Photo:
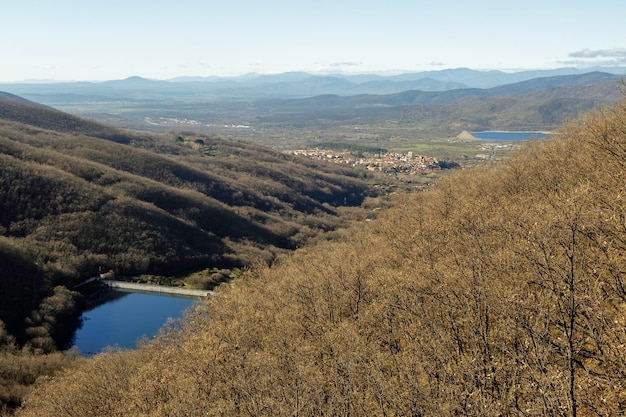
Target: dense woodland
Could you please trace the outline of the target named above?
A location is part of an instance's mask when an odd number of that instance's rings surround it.
[[[174,416],[178,415],[315,416],[438,416],[443,415],[614,416],[626,414],[626,105],[625,101],[584,117],[563,129],[563,134],[544,142],[530,142],[518,156],[500,165],[483,167],[445,178],[423,193],[395,197],[393,207],[372,221],[358,223],[332,240],[279,256],[271,267],[261,264],[249,268],[241,278],[218,288],[218,295],[177,324],[171,326],[155,341],[135,351],[107,353],[72,363],[65,372],[39,381],[17,414],[24,416]]]

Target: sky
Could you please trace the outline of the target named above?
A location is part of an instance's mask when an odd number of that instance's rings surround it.
[[[318,73],[401,73],[465,67],[480,70],[497,69],[508,71],[601,65],[626,65],[626,3],[622,0],[568,1],[534,0],[516,1],[376,0],[148,0],[0,0],[0,82],[31,80],[108,80],[139,76],[156,79],[167,79],[180,76],[235,76],[253,72],[267,74],[295,71]]]

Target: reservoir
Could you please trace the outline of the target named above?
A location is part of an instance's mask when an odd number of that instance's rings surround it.
[[[471,132],[471,135],[478,139],[484,140],[499,141],[522,141],[532,139],[545,139],[551,136],[549,133],[536,131],[481,131],[477,132]]]
[[[185,311],[195,303],[200,301],[196,298],[137,292],[120,292],[116,291],[113,299],[89,311],[84,312],[82,316],[82,326],[76,330],[73,344],[84,356],[91,356],[100,352],[107,347],[119,347],[125,349],[135,348],[138,340],[145,338],[152,339],[169,319],[177,319],[182,317]]]

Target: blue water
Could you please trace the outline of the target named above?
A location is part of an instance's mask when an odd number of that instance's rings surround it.
[[[185,310],[193,305],[196,300],[192,298],[170,296],[158,294],[136,293],[121,293],[119,298],[109,301],[82,315],[83,325],[75,332],[74,344],[84,355],[89,356],[99,353],[107,347],[118,347],[126,349],[136,348],[137,341],[145,337],[153,338],[169,318],[176,319],[182,317]]]
[[[483,131],[479,132],[470,132],[473,136],[479,139],[487,140],[500,141],[520,141],[532,139],[544,139],[550,137],[550,134],[545,133],[541,132],[527,131]]]

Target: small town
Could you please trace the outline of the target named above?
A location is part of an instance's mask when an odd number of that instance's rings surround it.
[[[387,174],[408,174],[412,175],[441,169],[439,161],[435,157],[420,155],[416,155],[412,152],[403,153],[389,152],[365,156],[355,155],[355,153],[347,151],[339,151],[314,148],[316,149],[292,150],[284,151],[288,154],[304,156],[308,158],[326,160],[339,164],[343,164],[355,167],[358,166],[363,166],[370,171],[381,172]]]

